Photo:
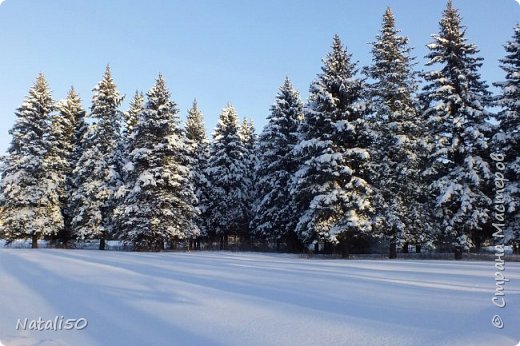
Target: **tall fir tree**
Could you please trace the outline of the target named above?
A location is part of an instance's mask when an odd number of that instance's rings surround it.
[[[505,203],[506,207],[505,220],[506,222],[504,243],[514,243],[516,252],[520,252],[520,183],[518,178],[520,175],[520,24],[517,24],[514,29],[514,34],[512,40],[506,43],[505,48],[507,53],[505,57],[500,60],[502,69],[506,72],[505,81],[494,83],[500,90],[499,94],[496,99],[495,105],[501,108],[496,117],[500,123],[497,132],[493,138],[493,150],[495,154],[502,154],[504,157],[503,161],[504,167],[503,172],[497,171],[504,174],[505,178],[508,179],[503,189],[500,193]],[[495,188],[499,190],[501,187],[499,183]]]
[[[209,183],[206,174],[206,170],[210,156],[209,151],[209,142],[204,125],[204,118],[203,114],[199,108],[195,99],[192,106],[188,111],[185,128],[187,144],[191,160],[190,164],[191,170],[191,178],[197,198],[198,203],[197,206],[200,213],[197,217],[196,221],[202,236],[208,235],[208,226],[207,222],[209,207],[208,209],[209,199]],[[200,239],[193,239],[191,247],[199,248],[200,244]]]
[[[124,198],[125,192],[125,183],[128,177],[128,172],[126,169],[129,165],[130,159],[129,155],[130,148],[129,148],[131,139],[137,126],[139,115],[144,110],[144,96],[142,92],[136,91],[133,98],[130,102],[128,110],[122,113],[123,121],[124,124],[122,132],[122,137],[120,143],[120,156],[119,158],[121,162],[121,178],[123,182],[115,193],[114,202],[118,205],[123,204],[122,198]],[[119,225],[121,220],[115,220],[115,223]],[[116,218],[122,215],[116,215]]]
[[[275,102],[271,108],[271,113],[268,117],[268,122],[259,136],[257,147],[258,163],[256,171],[256,200],[254,204],[251,226],[256,237],[276,242],[278,249],[281,243],[285,243],[288,251],[296,251],[300,250],[295,230],[298,220],[294,206],[292,202],[289,186],[293,175],[298,167],[298,161],[293,152],[294,147],[298,144],[298,128],[303,118],[303,104],[298,93],[293,87],[290,80],[286,78],[277,95]]]
[[[247,240],[251,241],[251,231],[250,224],[253,217],[253,206],[256,196],[256,189],[255,191],[256,179],[257,153],[256,151],[257,137],[254,126],[253,120],[251,119],[244,118],[241,125],[239,133],[243,144],[243,156],[244,172],[243,176],[245,188],[244,192],[245,194],[245,201],[247,214],[246,215],[245,226],[247,229],[243,231],[247,236]],[[243,245],[252,245],[247,242]]]
[[[69,208],[69,200],[73,191],[72,174],[78,159],[78,149],[79,143],[83,134],[86,129],[85,116],[85,112],[81,104],[81,100],[72,86],[68,93],[67,98],[57,103],[56,108],[59,111],[52,117],[49,154],[52,165],[52,169],[59,181],[59,185],[57,189],[60,199],[60,205],[64,219],[64,227],[58,236],[61,241],[65,244],[70,238],[70,226],[72,218],[71,212]]]
[[[49,137],[51,130],[51,115],[54,110],[54,103],[47,83],[44,76],[40,74],[20,107],[16,110],[16,123],[9,133],[12,135],[12,141],[5,158],[0,188],[3,201],[0,216],[2,220],[0,227],[0,232],[3,238],[9,241],[17,239],[31,239],[33,248],[38,246],[38,240],[42,238],[57,235],[63,227],[63,219],[60,206],[60,197],[59,190],[61,182],[53,169],[54,163],[50,154],[50,146]]]
[[[399,31],[395,26],[395,19],[391,9],[388,7],[383,17],[382,29],[372,44],[372,65],[365,69],[367,76],[373,81],[369,88],[373,114],[370,118],[370,123],[375,135],[371,147],[372,165],[371,181],[376,192],[374,198],[376,208],[374,230],[377,234],[385,236],[390,243],[389,254],[390,258],[395,258],[397,253],[396,248],[398,241],[404,242],[403,250],[407,251],[408,241],[420,244],[426,241],[429,228],[427,221],[428,210],[424,202],[425,196],[421,196],[423,189],[420,169],[423,157],[419,137],[422,132],[416,97],[417,85],[415,74],[413,70],[414,60],[411,56],[407,38],[399,35]]]
[[[130,164],[128,180],[126,184],[126,193],[122,207],[123,211],[121,239],[127,243],[131,243],[136,250],[163,250],[165,242],[173,242],[177,240],[188,239],[198,235],[198,228],[194,221],[197,213],[196,198],[190,179],[190,167],[186,165],[187,159],[184,155],[186,150],[183,131],[179,127],[180,122],[176,105],[171,99],[163,78],[160,74],[154,86],[147,94],[147,102],[141,113],[134,133],[131,138],[129,149]]]
[[[491,201],[485,193],[491,176],[488,160],[489,151],[488,138],[491,128],[486,121],[490,114],[484,109],[489,103],[489,93],[478,72],[481,65],[482,58],[475,56],[479,51],[475,45],[467,43],[465,27],[461,23],[461,16],[449,0],[440,23],[440,33],[432,36],[434,41],[427,46],[429,50],[427,66],[440,65],[440,69],[424,73],[426,84],[424,88],[422,98],[425,103],[424,115],[426,119],[431,143],[429,158],[429,166],[425,173],[429,180],[430,192],[434,198],[432,207],[439,222],[439,238],[452,246],[456,259],[461,258],[462,251],[472,246],[472,236],[480,231],[489,218]]]
[[[125,137],[130,136],[137,125],[138,117],[140,113],[144,107],[144,96],[142,92],[136,91],[133,98],[130,103],[127,111],[123,113],[124,122],[125,124],[124,129],[124,133]]]
[[[92,104],[90,115],[95,121],[89,128],[82,140],[82,153],[73,172],[73,183],[76,188],[71,196],[71,210],[74,216],[71,223],[72,233],[75,238],[82,241],[86,240],[99,239],[99,249],[105,249],[106,240],[115,231],[114,226],[113,211],[115,207],[115,193],[121,184],[122,148],[120,130],[121,132],[122,115],[118,108],[122,101],[122,97],[119,93],[111,75],[110,69],[107,65],[103,80],[99,82],[93,90]]]
[[[237,114],[233,106],[229,105],[222,110],[215,130],[210,148],[210,158],[206,172],[211,189],[208,221],[211,232],[209,236],[219,238],[221,248],[227,248],[229,235],[247,238],[247,223],[248,207],[247,202],[248,194],[244,176],[247,168],[244,159],[244,145],[240,133],[240,127]]]
[[[371,229],[370,214],[372,210],[371,199],[372,188],[368,182],[370,155],[368,150],[370,134],[365,122],[367,111],[365,96],[366,89],[363,81],[356,77],[357,71],[356,64],[351,62],[351,57],[343,47],[337,34],[333,39],[332,50],[325,58],[321,73],[311,85],[308,103],[304,110],[304,120],[299,130],[301,142],[294,149],[300,160],[300,166],[294,177],[291,191],[297,208],[297,213],[300,218],[296,230],[303,244],[315,243],[322,241],[335,243],[340,241],[347,247],[345,239],[353,233],[364,233]]]

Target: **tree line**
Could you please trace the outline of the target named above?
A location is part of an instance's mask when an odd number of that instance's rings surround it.
[[[494,236],[518,249],[520,239],[519,186],[520,156],[520,25],[516,26],[501,63],[506,78],[494,84],[500,92],[493,96],[479,73],[482,62],[477,46],[467,41],[459,12],[449,0],[439,23],[439,33],[432,35],[425,70],[419,71],[406,37],[401,35],[390,7],[384,13],[381,30],[372,44],[372,62],[361,68],[336,34],[319,73],[310,86],[308,101],[303,102],[287,77],[278,91],[266,125],[257,137],[252,121],[240,120],[233,106],[228,104],[221,113],[211,141],[206,136],[203,115],[195,100],[182,125],[179,112],[161,74],[146,95],[137,91],[127,111],[120,110],[122,100],[108,66],[103,78],[94,88],[89,112],[83,109],[80,98],[72,87],[66,99],[55,103],[44,76],[40,74],[16,114],[16,123],[10,131],[13,140],[3,161],[0,194],[0,236],[8,241],[30,238],[34,248],[42,237],[66,244],[97,239],[104,250],[106,239],[118,239],[138,250],[159,250],[180,240],[197,249],[202,242],[217,243],[225,249],[231,237],[248,249],[259,243],[275,244],[279,250],[300,251],[321,244],[327,250],[347,254],[360,250],[360,244],[368,239],[383,239],[388,246],[389,257],[395,257],[400,246],[406,252],[409,245],[447,249],[460,259],[464,251],[478,248]],[[499,189],[506,211],[493,210],[493,199],[496,195],[492,154],[503,156],[507,184]],[[495,225],[497,213],[506,221],[503,227]]]

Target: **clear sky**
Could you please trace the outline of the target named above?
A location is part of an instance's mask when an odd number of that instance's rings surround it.
[[[446,0],[260,0],[169,0],[0,0],[0,153],[5,152],[11,140],[8,131],[15,122],[14,112],[20,105],[39,72],[45,73],[56,100],[63,98],[72,84],[77,89],[86,107],[90,107],[91,89],[102,77],[105,65],[109,63],[120,92],[127,95],[123,110],[137,89],[147,92],[159,72],[163,73],[183,118],[195,97],[206,117],[206,128],[211,134],[221,109],[230,101],[241,116],[253,117],[259,133],[278,89],[287,74],[303,97],[307,97],[309,84],[320,70],[322,57],[328,52],[333,34],[338,33],[355,59],[362,65],[370,64],[370,45],[378,31],[385,8],[392,7],[398,27],[409,37],[421,69],[431,34],[438,32],[438,24]],[[454,5],[461,10],[469,41],[478,45],[485,60],[481,73],[489,82],[503,79],[503,73],[498,67],[498,59],[504,56],[503,44],[512,37],[514,25],[520,21],[520,5],[514,0],[454,0]]]

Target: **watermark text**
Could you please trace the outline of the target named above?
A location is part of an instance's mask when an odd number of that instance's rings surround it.
[[[64,316],[56,316],[52,319],[43,319],[41,316],[36,319],[31,320],[27,318],[17,319],[16,326],[16,330],[24,330],[47,331],[56,331],[77,330],[81,330],[85,329],[88,325],[88,320],[85,318],[71,318],[65,319]]]

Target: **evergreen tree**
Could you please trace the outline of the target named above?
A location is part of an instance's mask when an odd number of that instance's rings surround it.
[[[140,114],[137,126],[130,142],[130,162],[129,173],[123,207],[123,221],[121,239],[128,243],[132,243],[136,250],[163,250],[165,242],[171,242],[181,239],[187,239],[197,236],[199,232],[194,220],[198,210],[194,207],[196,199],[190,179],[190,167],[186,163],[183,132],[179,127],[180,122],[176,105],[170,98],[170,93],[167,89],[163,78],[160,74],[154,86],[147,94],[147,101],[144,109]]]
[[[76,188],[72,195],[71,202],[71,208],[73,217],[71,225],[73,236],[79,240],[100,239],[100,249],[104,249],[106,240],[114,231],[113,211],[115,207],[114,202],[115,192],[121,184],[121,176],[122,154],[120,130],[122,120],[122,116],[118,108],[121,103],[122,99],[112,78],[108,65],[103,79],[93,90],[92,104],[90,116],[97,122],[91,125],[83,137],[81,145],[82,153],[73,172],[73,183]]]
[[[130,136],[133,130],[137,125],[138,117],[144,106],[144,96],[142,92],[136,91],[132,100],[130,103],[128,111],[124,112],[123,114],[125,125],[124,133],[125,137]]]
[[[204,116],[198,106],[196,98],[193,102],[192,107],[188,111],[186,122],[186,136],[190,141],[197,142],[208,142],[204,125]]]
[[[420,244],[425,241],[427,226],[426,222],[428,211],[424,206],[420,193],[424,190],[422,185],[420,172],[422,147],[417,139],[422,132],[415,96],[417,85],[413,68],[414,62],[411,56],[407,38],[399,35],[399,31],[395,26],[395,18],[389,7],[384,14],[381,32],[372,44],[373,64],[364,71],[373,82],[370,86],[371,107],[374,113],[370,120],[375,136],[373,140],[371,153],[372,159],[372,169],[371,180],[376,192],[374,197],[376,209],[375,228],[376,232],[387,237],[390,244],[389,258],[396,258],[396,245],[399,240],[403,241],[406,252],[409,240]]]
[[[493,149],[495,153],[499,153],[504,155],[503,163],[505,167],[503,174],[507,180],[502,195],[506,205],[506,214],[505,243],[511,242],[516,243],[517,254],[520,248],[520,183],[518,178],[520,174],[520,54],[520,24],[517,24],[514,30],[513,39],[504,46],[507,54],[501,61],[501,67],[506,73],[505,81],[494,84],[501,89],[496,101],[497,106],[502,107],[501,111],[497,114],[497,119],[500,123],[498,130],[493,139]],[[500,189],[500,184],[494,188]]]
[[[187,143],[191,160],[191,178],[197,198],[198,204],[199,214],[196,221],[202,236],[208,235],[208,227],[207,220],[208,216],[209,192],[209,183],[205,173],[209,159],[209,143],[204,126],[204,117],[198,106],[197,102],[195,99],[192,106],[188,111],[185,128]],[[192,247],[199,248],[199,240],[195,239],[195,244],[191,243]]]
[[[222,111],[213,136],[213,141],[210,147],[210,158],[206,172],[211,190],[208,221],[212,236],[219,236],[221,248],[226,248],[229,234],[243,237],[247,236],[247,221],[248,209],[247,200],[248,196],[244,176],[246,167],[243,155],[245,151],[243,142],[240,135],[240,127],[234,106],[228,105]]]
[[[491,202],[485,191],[490,179],[490,168],[488,162],[488,136],[491,128],[486,121],[489,116],[484,107],[490,102],[486,84],[480,78],[478,70],[481,65],[482,58],[476,56],[478,50],[475,45],[467,43],[465,36],[465,27],[461,25],[461,19],[457,9],[452,6],[449,0],[440,23],[440,34],[432,35],[434,42],[428,45],[429,50],[427,66],[440,65],[441,69],[424,73],[426,83],[422,97],[425,102],[425,115],[431,141],[431,151],[429,157],[429,167],[425,172],[430,182],[430,192],[435,199],[433,208],[440,224],[440,239],[452,244],[456,258],[460,258],[463,250],[469,248],[472,244],[471,236],[481,230],[483,225],[488,221]]]
[[[136,91],[133,98],[130,102],[129,109],[125,112],[122,113],[124,124],[123,134],[121,139],[119,149],[120,153],[119,158],[121,161],[121,176],[123,183],[116,192],[114,198],[114,203],[118,205],[122,205],[125,192],[126,194],[124,181],[126,182],[128,173],[126,169],[129,165],[130,160],[129,155],[130,147],[130,140],[137,125],[139,115],[144,108],[144,96],[142,92]],[[119,225],[121,224],[120,220],[115,220],[115,224]],[[118,214],[115,217],[123,216]]]
[[[60,199],[60,205],[64,219],[64,227],[58,238],[63,242],[68,241],[70,236],[70,225],[72,216],[68,207],[70,197],[73,189],[72,178],[72,173],[79,157],[77,147],[81,138],[82,134],[86,129],[85,119],[85,112],[82,107],[80,99],[74,88],[71,88],[65,100],[58,102],[56,107],[59,112],[52,117],[50,141],[50,160],[53,172],[59,181],[57,189]]]
[[[297,207],[297,212],[300,217],[296,230],[301,240],[306,244],[322,241],[335,242],[342,241],[352,233],[364,233],[371,229],[370,214],[372,207],[370,199],[372,189],[368,182],[370,156],[368,148],[370,135],[365,122],[367,111],[364,95],[366,91],[363,81],[356,77],[357,72],[356,64],[351,62],[351,57],[343,47],[337,34],[333,40],[332,50],[325,58],[321,73],[311,85],[308,104],[304,110],[304,120],[299,130],[301,143],[295,147],[295,154],[299,156],[300,166],[293,179],[292,194]]]
[[[0,232],[4,238],[10,241],[17,239],[31,238],[33,248],[37,247],[37,241],[43,237],[54,236],[63,228],[63,219],[60,207],[60,197],[59,193],[60,181],[52,168],[55,163],[51,160],[49,139],[51,120],[51,115],[54,109],[54,105],[50,90],[44,77],[41,73],[31,88],[22,105],[17,109],[15,126],[9,132],[12,136],[12,141],[4,161],[1,184],[2,206],[0,213],[1,223]]]
[[[257,137],[254,126],[253,120],[248,120],[244,118],[239,132],[243,146],[243,156],[244,172],[243,176],[245,188],[244,193],[245,194],[246,214],[245,226],[247,229],[243,232],[248,235],[250,240],[251,233],[250,224],[253,217],[253,206],[256,196],[256,192],[255,188],[256,184],[256,176],[255,171],[258,161],[256,151]]]
[[[289,251],[294,251],[299,249],[296,235],[294,231],[298,221],[290,193],[289,186],[293,175],[298,167],[298,161],[293,152],[294,147],[298,144],[298,127],[303,117],[303,104],[298,93],[293,87],[290,80],[286,78],[277,95],[275,102],[271,108],[271,113],[268,117],[268,122],[259,137],[257,146],[258,162],[256,173],[256,199],[253,210],[253,219],[251,223],[254,233],[257,237],[274,241],[278,244],[285,241]]]

